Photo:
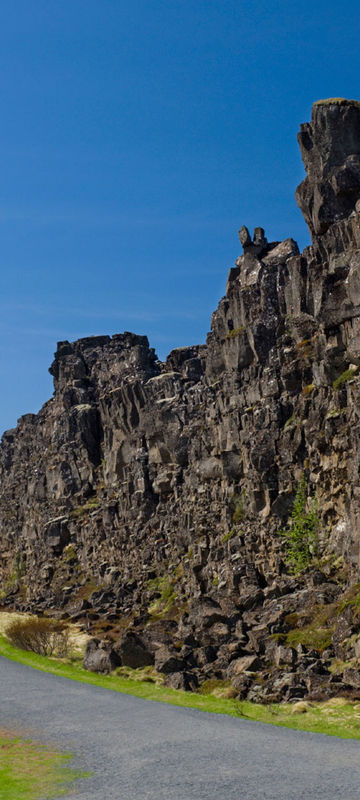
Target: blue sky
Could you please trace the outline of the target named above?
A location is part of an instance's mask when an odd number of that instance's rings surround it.
[[[0,431],[15,425],[20,414],[37,411],[53,391],[48,370],[58,340],[129,330],[146,334],[162,359],[172,347],[205,341],[211,315],[224,291],[227,273],[241,250],[236,233],[241,225],[263,226],[269,239],[296,238],[302,248],[308,243],[308,233],[294,199],[294,190],[304,175],[295,137],[300,123],[309,119],[313,100],[330,96],[360,97],[359,4],[302,0],[289,2],[222,0],[23,0],[4,1],[0,11],[1,180],[0,185],[0,367],[2,376]]]

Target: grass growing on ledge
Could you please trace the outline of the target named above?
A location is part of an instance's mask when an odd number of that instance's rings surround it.
[[[0,730],[0,800],[39,800],[40,797],[45,798],[58,797],[66,795],[71,791],[74,781],[82,777],[88,777],[88,773],[81,773],[68,766],[71,756],[70,754],[62,754],[48,747],[4,730]]]
[[[230,340],[228,339],[232,339],[241,334],[246,330],[245,326],[241,326],[233,329],[226,334],[225,339]]]
[[[358,372],[359,367],[354,367],[356,368],[350,368],[344,371],[333,383],[333,389],[336,391],[344,384],[356,376]]]
[[[215,696],[175,690],[147,681],[141,681],[115,674],[106,676],[86,671],[77,663],[40,656],[14,648],[6,640],[4,636],[0,636],[0,655],[12,660],[22,663],[45,672],[127,694],[153,701],[168,703],[179,706],[197,709],[204,712],[219,713],[246,719],[305,731],[309,731],[347,738],[360,739],[360,705],[350,704],[346,699],[338,698],[322,703],[300,703],[297,709],[297,704],[284,704],[263,705]]]

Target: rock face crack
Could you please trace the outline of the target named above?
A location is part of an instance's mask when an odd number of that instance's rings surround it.
[[[341,688],[360,692],[357,675],[357,584],[359,580],[360,464],[360,103],[335,99],[314,104],[310,123],[302,124],[298,138],[307,175],[295,193],[312,235],[312,244],[301,255],[293,238],[270,243],[259,226],[252,237],[244,225],[238,234],[244,251],[228,275],[226,292],[213,315],[206,344],[175,349],[162,364],[145,338],[128,332],[59,343],[50,371],[54,378],[55,394],[37,415],[27,414],[3,437],[0,450],[0,523],[2,601],[24,610],[55,610],[78,620],[95,634],[86,662],[109,670],[114,663],[154,664],[172,686],[193,688],[207,680],[222,682],[241,696],[263,699],[337,693]],[[318,537],[316,557],[300,575],[291,575],[281,530],[286,529],[301,480],[306,480],[308,506],[316,496]],[[329,669],[334,659],[348,663],[343,672]],[[342,609],[340,595],[350,591],[348,604]]]

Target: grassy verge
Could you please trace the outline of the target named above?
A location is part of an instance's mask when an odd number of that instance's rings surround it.
[[[207,712],[226,714],[240,718],[306,731],[310,731],[347,738],[360,739],[360,704],[352,704],[340,697],[323,703],[274,704],[266,706],[245,701],[240,701],[207,695],[175,690],[159,685],[150,680],[138,680],[138,671],[132,670],[132,679],[115,673],[108,675],[102,675],[84,670],[80,663],[39,656],[34,653],[20,650],[12,646],[4,636],[0,636],[0,655],[40,670],[60,676],[153,701],[168,703],[183,707],[192,708]]]
[[[67,795],[74,781],[81,777],[86,777],[85,773],[81,773],[69,767],[70,755],[59,753],[51,748],[20,737],[9,732],[0,730],[0,800],[39,800],[39,798],[49,798]]]

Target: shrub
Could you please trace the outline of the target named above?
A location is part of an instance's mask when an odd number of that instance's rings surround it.
[[[7,637],[13,645],[21,649],[31,651],[41,655],[49,656],[54,655],[61,657],[67,656],[69,651],[69,631],[64,622],[45,617],[33,617],[24,619],[18,619],[12,623],[7,627],[5,632]]]
[[[318,537],[319,521],[317,511],[317,505],[314,497],[308,499],[308,491],[305,476],[303,475],[299,483],[295,498],[290,521],[287,529],[280,532],[285,542],[286,552],[286,563],[292,573],[297,574],[307,567],[316,553],[318,541]]]

